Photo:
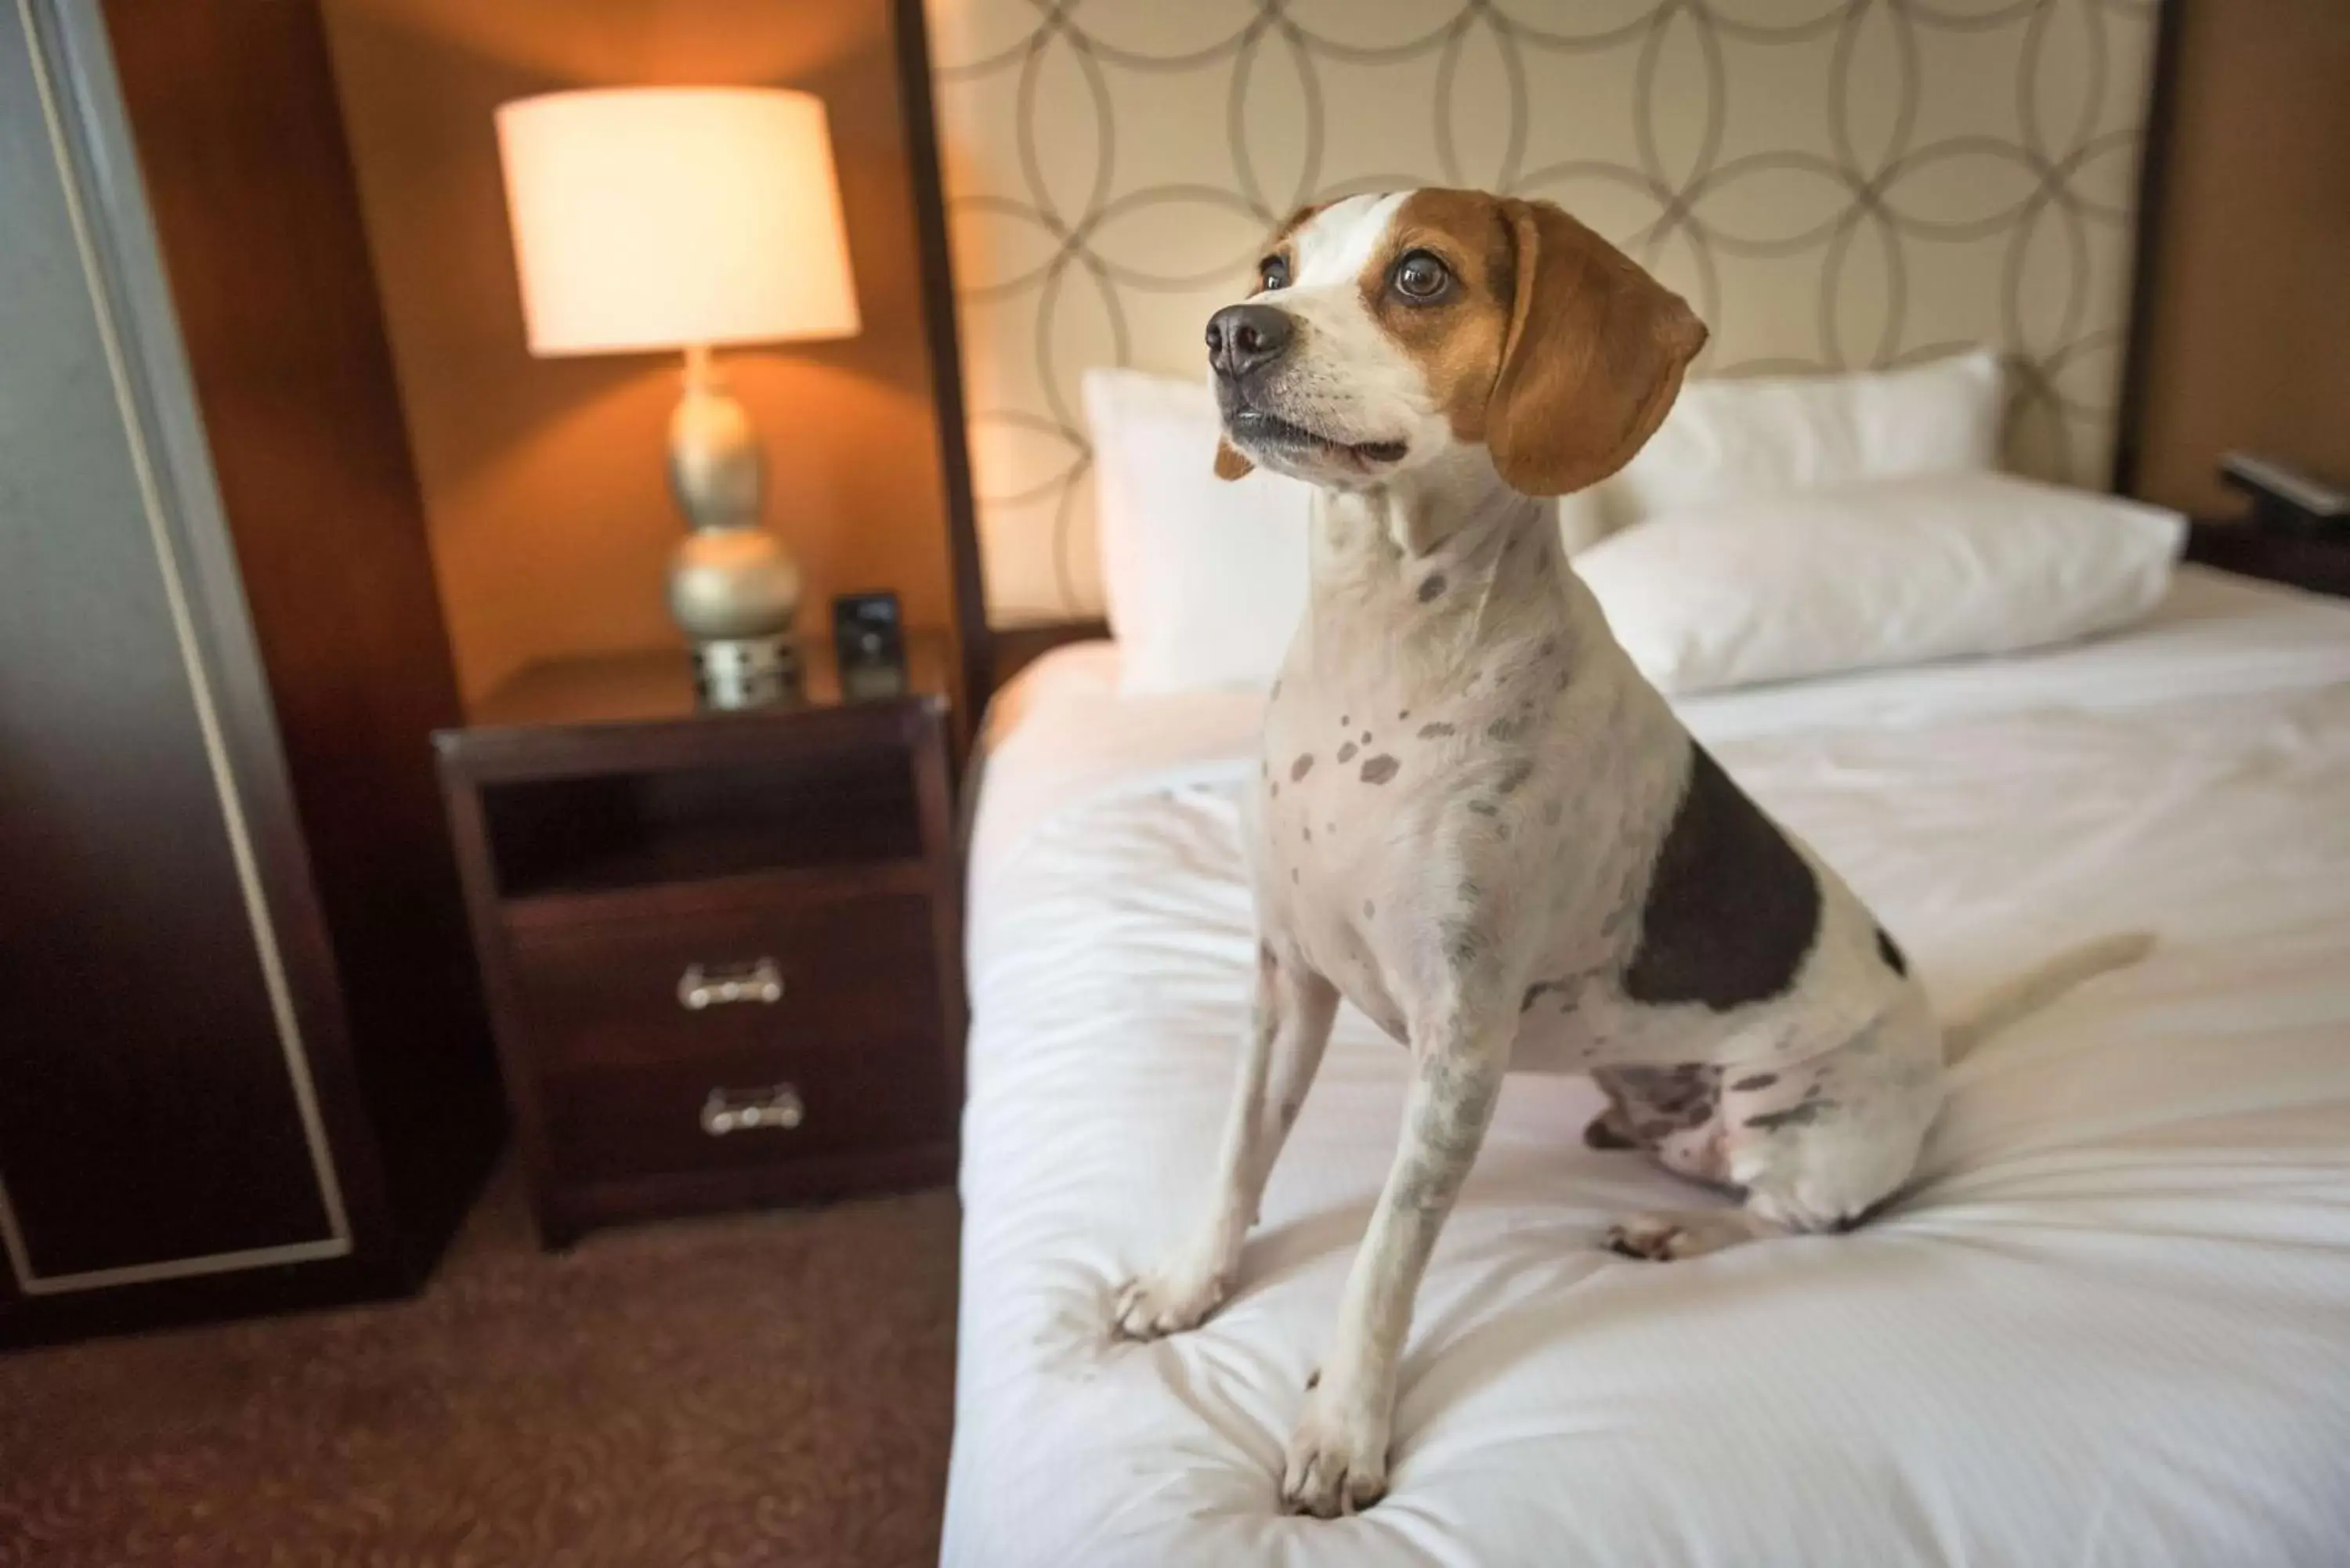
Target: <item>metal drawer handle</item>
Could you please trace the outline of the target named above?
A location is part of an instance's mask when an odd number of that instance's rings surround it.
[[[716,1138],[739,1131],[761,1129],[791,1130],[800,1126],[805,1116],[805,1105],[795,1086],[786,1082],[764,1090],[748,1091],[740,1100],[724,1088],[714,1087],[709,1091],[700,1113],[700,1124],[704,1133]]]
[[[753,1002],[764,1004],[779,1003],[785,992],[777,961],[764,957],[745,965],[707,966],[699,962],[689,964],[678,981],[677,994],[681,1006],[698,1012],[716,1004]]]

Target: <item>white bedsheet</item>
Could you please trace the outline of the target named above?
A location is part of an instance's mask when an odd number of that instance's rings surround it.
[[[1145,1347],[1107,1334],[1115,1284],[1178,1236],[1201,1192],[1242,1029],[1251,930],[1235,821],[1261,699],[1236,695],[1118,701],[1100,650],[1071,650],[1029,680],[1020,719],[991,756],[974,849],[970,955],[972,1003],[958,1410],[944,1557],[958,1568],[1148,1564],[2309,1564],[2350,1563],[2350,609],[2189,573],[2162,615],[2122,638],[2037,656],[1709,698],[1683,709],[1731,772],[1835,862],[1898,935],[1945,1005],[2082,935],[2151,924],[2163,939],[2154,958],[1994,1038],[1955,1071],[1953,1097],[1910,1194],[1854,1236],[1771,1242],[1677,1265],[1636,1264],[1597,1250],[1599,1230],[1625,1210],[1708,1200],[1635,1156],[1586,1151],[1578,1135],[1598,1102],[1586,1079],[1514,1076],[1424,1285],[1404,1367],[1389,1497],[1360,1518],[1331,1522],[1282,1517],[1274,1498],[1283,1449],[1393,1145],[1407,1060],[1349,1008],[1270,1189],[1232,1300],[1201,1330]]]

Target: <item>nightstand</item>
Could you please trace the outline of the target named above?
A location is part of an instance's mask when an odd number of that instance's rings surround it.
[[[2350,533],[2339,529],[2319,532],[2292,532],[2252,522],[2217,522],[2195,518],[2189,522],[2185,559],[2241,575],[2273,581],[2337,597],[2350,597]]]
[[[947,651],[938,639],[909,639],[910,691],[886,700],[844,701],[828,650],[809,646],[805,700],[743,712],[699,711],[681,652],[591,658],[533,666],[482,703],[471,724],[435,734],[442,781],[506,1084],[544,1240],[560,1246],[593,1224],[934,1183],[952,1175],[962,1093],[961,878],[951,803]]]

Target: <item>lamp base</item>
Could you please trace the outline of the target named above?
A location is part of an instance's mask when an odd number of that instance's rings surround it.
[[[801,662],[797,648],[787,635],[702,640],[692,646],[697,691],[703,707],[724,710],[751,708],[779,702],[796,696],[801,690]]]

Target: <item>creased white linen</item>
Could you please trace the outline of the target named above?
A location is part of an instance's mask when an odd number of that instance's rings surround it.
[[[1236,829],[1259,700],[1221,696],[1119,701],[1093,652],[1058,660],[992,757],[974,851],[970,950],[972,1004],[958,1423],[944,1555],[951,1565],[1357,1563],[2249,1564],[2341,1563],[2350,1556],[2350,611],[2186,574],[2175,602],[2124,638],[2034,657],[1693,701],[1683,711],[1759,799],[1812,840],[1881,913],[1947,1008],[2063,941],[2134,925],[2159,929],[2156,956],[1991,1041],[1964,1063],[1913,1191],[1854,1236],[1767,1243],[1678,1265],[1638,1265],[1596,1250],[1599,1230],[1627,1209],[1710,1200],[1636,1157],[1586,1151],[1578,1135],[1598,1101],[1585,1079],[1514,1076],[1422,1292],[1404,1371],[1390,1497],[1361,1518],[1326,1523],[1277,1513],[1279,1457],[1394,1141],[1407,1059],[1349,1008],[1271,1189],[1233,1300],[1200,1332],[1144,1347],[1107,1337],[1115,1284],[1180,1232],[1212,1149],[1242,1022],[1252,935]]]

